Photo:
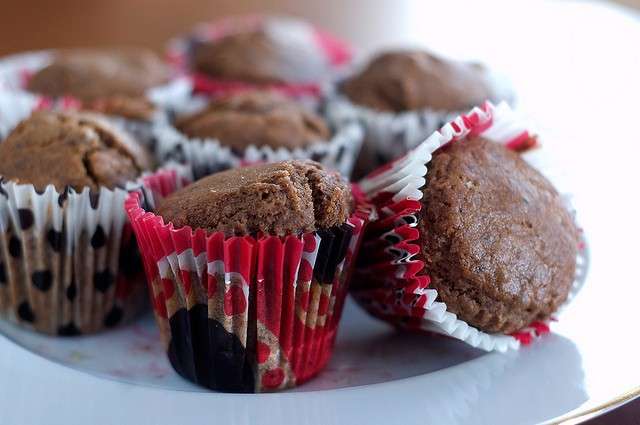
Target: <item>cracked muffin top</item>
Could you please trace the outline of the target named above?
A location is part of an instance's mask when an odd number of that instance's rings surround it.
[[[438,291],[438,299],[446,303],[449,310],[471,325],[487,332],[511,333],[527,326],[536,320],[546,320],[567,298],[575,277],[578,230],[560,196],[548,180],[528,164],[516,153],[499,144],[480,138],[473,138],[451,143],[436,153],[429,164],[419,225],[425,269],[431,278],[430,286]]]
[[[290,149],[307,146],[313,143],[327,141],[330,137],[330,132],[325,120],[296,102],[274,92],[264,91],[252,91],[229,95],[214,100],[203,110],[195,114],[183,117],[176,121],[176,127],[189,137],[217,139],[222,145],[241,151],[251,145],[261,146],[282,147]]]
[[[270,164],[263,164],[221,172],[201,179],[163,199],[158,206],[158,214],[176,227],[188,226],[204,229],[209,232],[221,231],[228,235],[244,235],[260,232],[280,236],[324,229],[343,224],[350,215],[352,198],[349,186],[337,173],[328,171],[314,161],[293,160]]]
[[[51,63],[38,71],[28,80],[27,87],[29,91],[51,97],[72,96],[84,102],[91,102],[112,96],[136,98],[144,95],[148,89],[166,83],[169,78],[169,72],[167,67],[156,54],[146,48],[128,47],[117,48],[73,49],[57,51]]]
[[[125,183],[138,177],[142,171],[149,169],[152,165],[148,153],[126,133],[113,127],[96,113],[84,113],[37,111],[18,125],[0,145],[0,177],[20,183],[32,184],[39,190],[44,190],[48,184],[53,184],[59,192],[68,186],[80,192],[85,186],[95,191],[102,186],[112,189],[116,187],[123,187]]]
[[[384,111],[401,112],[428,108],[438,110],[457,111],[476,106],[487,100],[496,100],[499,96],[486,68],[480,64],[447,60],[424,51],[392,51],[380,54],[373,59],[362,72],[345,81],[340,89],[353,103],[377,110]]]

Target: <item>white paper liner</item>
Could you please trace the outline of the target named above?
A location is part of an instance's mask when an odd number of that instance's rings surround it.
[[[3,180],[0,184],[0,262],[4,279],[0,284],[0,316],[43,333],[66,335],[95,332],[118,325],[134,316],[146,302],[144,278],[141,267],[136,264],[137,250],[123,205],[128,192],[122,189],[111,190],[102,187],[94,194],[86,187],[81,193],[70,189],[59,193],[53,185],[49,185],[40,193],[32,185]]]
[[[155,154],[159,163],[170,161],[191,165],[196,179],[220,171],[256,162],[273,162],[294,159],[312,159],[322,164],[330,169],[339,171],[342,175],[348,178],[351,174],[355,160],[360,150],[363,138],[363,132],[360,125],[352,122],[336,127],[332,138],[328,141],[323,141],[315,143],[303,148],[290,149],[251,145],[241,153],[235,152],[222,144],[218,140],[210,138],[191,138],[182,133],[167,121],[156,121],[153,126],[152,132],[155,143]],[[202,108],[206,103],[203,98],[197,97],[183,103],[176,111],[181,114],[194,112]]]
[[[48,50],[14,55],[0,60],[0,138],[4,138],[19,122],[26,118],[36,109],[45,105],[49,105],[55,108],[74,108],[78,106],[72,99],[51,99],[26,91],[24,87],[26,76],[34,73],[46,66],[53,60],[54,52]],[[147,97],[158,109],[150,120],[141,120],[109,115],[111,121],[133,134],[143,145],[153,148],[153,138],[151,132],[152,122],[166,120],[166,114],[190,96],[192,89],[191,80],[185,77],[179,77],[172,80],[166,84],[147,90]]]
[[[365,149],[370,150],[369,155],[374,163],[378,165],[396,158],[407,152],[421,142],[426,137],[436,131],[449,121],[460,115],[460,111],[447,112],[427,109],[422,111],[397,113],[377,111],[351,103],[347,98],[341,95],[337,95],[328,99],[325,106],[328,119],[333,123],[340,123],[354,121],[361,122],[365,130]]]
[[[348,98],[338,92],[328,96],[325,101],[326,114],[328,119],[331,123],[360,122],[365,130],[365,137],[362,152],[366,157],[364,166],[368,168],[367,172],[381,165],[400,157],[416,146],[447,123],[464,114],[468,110],[457,110],[451,111],[426,108],[421,110],[396,113],[394,112],[379,111],[352,103]],[[496,93],[496,97],[492,101],[504,101],[513,104],[515,96],[509,82],[503,77],[493,71],[487,74]]]
[[[426,182],[427,165],[435,150],[447,143],[464,138],[471,132],[470,127],[474,127],[477,134],[492,141],[507,145],[519,137],[529,134],[526,123],[512,111],[505,102],[495,106],[488,102],[481,108],[474,108],[467,115],[458,117],[435,132],[422,143],[406,155],[362,180],[359,185],[370,200],[383,193],[392,194],[392,201],[396,202],[407,199],[419,201],[423,196],[421,189]],[[520,347],[520,339],[510,335],[485,333],[469,325],[447,310],[446,304],[438,301],[436,289],[418,289],[420,295],[426,296],[427,303],[423,306],[424,314],[419,326],[420,329],[446,335],[463,341],[482,350],[502,352]],[[588,257],[584,239],[582,239],[576,262],[576,275],[567,300],[556,314],[565,308],[580,290],[584,282],[588,265]],[[366,303],[368,307],[382,316],[388,315],[387,306],[370,299]],[[386,252],[395,255],[397,264],[409,262],[412,256],[389,247]],[[535,327],[529,327],[517,332],[521,335],[526,333],[531,337],[536,337],[540,331]],[[414,215],[410,227],[416,227],[418,219]],[[361,290],[366,299],[366,288]],[[397,239],[402,237],[397,234],[393,234]]]

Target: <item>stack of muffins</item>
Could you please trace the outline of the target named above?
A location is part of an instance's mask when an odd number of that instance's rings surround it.
[[[77,49],[24,55],[0,64],[0,108],[21,112],[0,115],[0,129],[7,133],[0,145],[0,317],[40,332],[63,336],[94,333],[133,320],[150,299],[167,355],[175,370],[187,379],[214,390],[240,392],[274,391],[298,385],[318,374],[330,359],[350,282],[352,295],[368,312],[400,329],[441,333],[486,350],[513,348],[548,330],[547,322],[578,288],[581,238],[571,213],[551,184],[521,158],[521,153],[538,144],[505,103],[495,107],[486,101],[512,100],[512,95],[483,65],[450,61],[425,51],[386,51],[361,67],[346,44],[305,22],[280,18],[251,17],[208,24],[170,42],[167,64],[144,48]],[[349,183],[355,165],[359,183]]]

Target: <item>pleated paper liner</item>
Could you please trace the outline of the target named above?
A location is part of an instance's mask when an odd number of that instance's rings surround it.
[[[221,232],[207,234],[203,229],[175,228],[150,211],[156,200],[180,187],[173,172],[159,172],[145,179],[145,196],[133,192],[126,201],[126,208],[134,228],[142,254],[156,317],[171,363],[177,372],[187,379],[210,389],[231,392],[253,392],[274,391],[298,385],[313,377],[323,368],[330,358],[345,297],[352,263],[368,215],[360,209],[341,226],[302,235],[225,237]]]
[[[457,338],[479,349],[503,351],[516,348],[522,343],[527,344],[535,337],[549,331],[549,322],[535,322],[525,329],[510,335],[485,333],[469,325],[447,310],[446,304],[439,301],[437,291],[429,288],[430,279],[424,268],[424,263],[417,256],[420,250],[419,244],[418,213],[421,208],[422,188],[426,181],[427,165],[434,151],[445,144],[471,136],[478,135],[518,151],[523,151],[535,145],[536,139],[530,134],[522,120],[517,117],[505,103],[494,106],[488,102],[481,108],[476,108],[446,125],[405,156],[376,171],[362,181],[361,186],[365,194],[377,208],[380,217],[369,225],[363,241],[362,252],[368,252],[358,263],[351,292],[358,303],[373,315],[398,327],[411,330],[424,330]],[[583,242],[579,248],[576,277],[569,299],[579,290],[584,280],[587,264]]]
[[[3,181],[0,177],[0,317],[42,333],[57,335],[72,335],[92,333],[115,326],[135,316],[146,303],[144,276],[134,236],[123,207],[127,192],[121,189],[110,190],[103,187],[98,192],[66,190],[59,194],[52,184],[39,193],[32,185]]]
[[[464,114],[467,110],[440,110],[429,108],[413,111],[397,112],[379,111],[352,103],[347,97],[339,93],[339,88],[337,93],[326,96],[324,107],[329,122],[335,125],[351,122],[358,122],[363,126],[365,133],[361,155],[356,166],[355,177],[360,178],[375,169],[396,159],[405,154],[447,123]],[[505,78],[496,74],[491,74],[494,86],[498,93],[494,101],[506,101],[513,104],[515,97],[513,90]]]
[[[79,100],[71,96],[66,96],[59,98],[52,98],[28,92],[26,88],[28,82],[32,75],[50,63],[53,57],[53,51],[40,51],[16,55],[0,60],[0,138],[4,138],[18,123],[29,116],[34,110],[46,108],[63,109],[80,109],[86,106],[91,110],[91,105],[85,105]],[[191,94],[193,88],[190,79],[183,77],[172,80],[166,84],[147,90],[146,97],[157,109],[150,119],[135,119],[112,115],[107,115],[114,123],[131,133],[144,145],[149,148],[153,148],[152,123],[158,121],[166,120],[166,112],[172,110],[176,102],[180,102]]]
[[[155,156],[159,163],[166,163],[171,161],[191,166],[196,179],[217,172],[249,164],[260,162],[274,162],[292,159],[310,159],[320,163],[331,170],[337,170],[344,176],[349,177],[362,143],[363,135],[362,128],[356,123],[349,123],[343,126],[335,128],[330,140],[316,142],[306,147],[291,149],[252,145],[241,151],[235,151],[222,144],[216,139],[208,138],[202,139],[189,137],[182,133],[167,121],[159,121],[154,124],[152,131],[155,145]]]
[[[168,58],[180,72],[189,74],[192,80],[195,92],[209,96],[214,96],[248,90],[265,89],[275,90],[285,95],[313,104],[327,90],[326,85],[343,72],[346,66],[350,64],[353,55],[352,50],[344,41],[340,40],[323,30],[301,21],[289,18],[249,15],[249,16],[229,18],[207,23],[200,24],[188,35],[171,40],[168,46]],[[309,49],[316,49],[325,60],[327,70],[326,81],[286,83],[263,85],[259,85],[239,80],[226,80],[218,79],[190,70],[190,63],[194,48],[199,43],[213,41],[231,33],[255,30],[265,25],[276,26],[279,37],[289,37],[297,44],[302,40],[309,40]]]

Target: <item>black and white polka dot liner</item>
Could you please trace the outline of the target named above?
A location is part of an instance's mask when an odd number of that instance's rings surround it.
[[[123,206],[127,191],[122,189],[110,190],[103,188],[94,193],[86,189],[79,193],[67,187],[59,193],[52,185],[38,191],[33,187],[0,179],[0,228],[5,230],[0,236],[0,317],[16,321],[37,331],[62,336],[72,336],[91,333],[118,325],[133,315],[146,299],[146,287],[140,271],[139,256]]]
[[[34,287],[43,292],[47,292],[51,288],[53,281],[53,276],[50,270],[43,270],[41,271],[37,271],[32,274],[31,279]]]

